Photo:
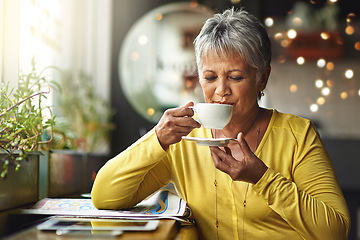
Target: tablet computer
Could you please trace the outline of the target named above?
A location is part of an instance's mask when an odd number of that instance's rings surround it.
[[[54,230],[58,232],[64,232],[84,230],[109,231],[151,231],[155,230],[158,226],[160,220],[139,220],[117,219],[89,218],[81,218],[59,217],[51,217],[51,218],[42,223],[37,226],[37,229],[42,230]]]

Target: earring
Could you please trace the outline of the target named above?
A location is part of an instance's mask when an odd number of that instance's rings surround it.
[[[265,95],[264,91],[260,91],[261,96],[264,96]]]

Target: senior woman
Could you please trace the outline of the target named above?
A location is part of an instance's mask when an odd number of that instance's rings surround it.
[[[92,198],[96,207],[102,209],[117,209],[131,207],[158,189],[172,182],[180,196],[187,201],[195,217],[199,234],[202,239],[346,239],[350,224],[348,209],[335,175],[334,169],[315,127],[310,121],[293,115],[281,113],[273,109],[264,109],[259,107],[258,100],[266,86],[271,69],[271,44],[266,31],[258,20],[243,9],[236,11],[232,9],[215,15],[207,20],[195,41],[196,58],[199,72],[199,80],[207,103],[233,104],[233,115],[231,121],[224,129],[214,130],[202,128],[193,118],[192,101],[178,108],[167,110],[154,128],[126,150],[106,163],[97,175],[92,192]],[[198,146],[193,142],[181,140],[186,135],[194,137],[211,138],[230,137],[238,141],[223,148]]]

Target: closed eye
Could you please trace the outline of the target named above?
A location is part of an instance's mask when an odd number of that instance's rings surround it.
[[[241,77],[229,77],[231,80],[240,81],[245,78]]]
[[[214,76],[212,77],[206,77],[204,78],[208,81],[213,81],[218,77]]]

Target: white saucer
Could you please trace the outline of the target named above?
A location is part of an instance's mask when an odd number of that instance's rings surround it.
[[[183,136],[182,139],[192,141],[196,143],[201,146],[214,146],[223,147],[227,146],[230,142],[235,142],[238,140],[231,138],[219,138],[213,139],[205,138],[189,137]]]

